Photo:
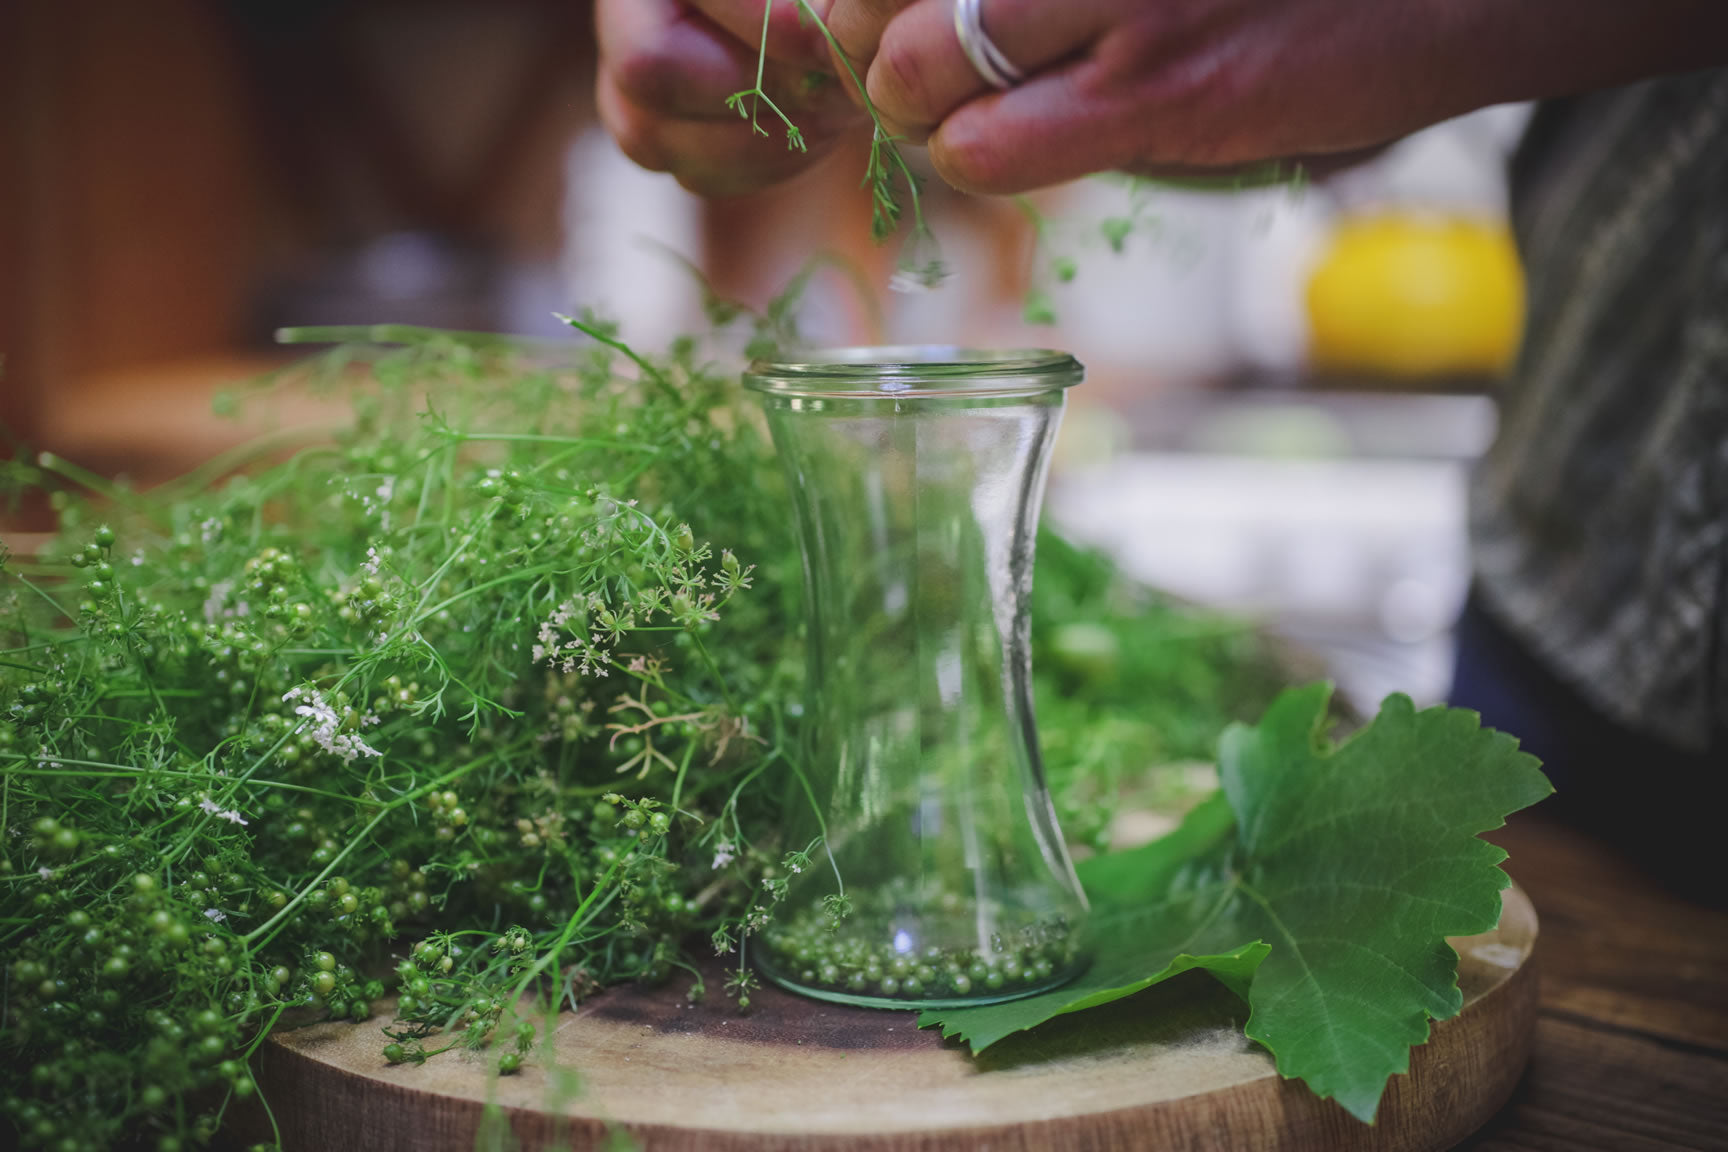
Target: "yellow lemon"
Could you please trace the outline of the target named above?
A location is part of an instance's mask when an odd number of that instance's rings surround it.
[[[1501,374],[1510,366],[1521,334],[1524,307],[1523,278],[1509,230],[1498,222],[1404,212],[1386,212],[1347,218],[1339,224],[1307,286],[1306,303],[1311,332],[1311,361],[1324,369],[1406,376]]]

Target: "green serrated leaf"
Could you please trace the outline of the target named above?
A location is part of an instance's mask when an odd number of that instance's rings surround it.
[[[1226,862],[1234,839],[1234,820],[1221,792],[1199,805],[1175,832],[1136,851],[1099,856],[1083,862],[1077,870],[1093,902],[1092,926],[1095,954],[1088,970],[1062,988],[1023,999],[973,1008],[927,1011],[920,1016],[919,1026],[941,1025],[943,1036],[964,1039],[978,1052],[1015,1032],[1025,1030],[1056,1016],[1112,1002],[1192,968],[1207,969],[1242,995],[1267,950],[1263,943],[1253,940],[1216,953],[1199,945],[1229,890]]]
[[[1005,1004],[922,1014],[920,1025],[940,1024],[945,1035],[964,1037],[975,1051],[1060,1014],[1110,1002],[1194,967],[1208,970],[1250,1002],[1247,1035],[1270,1049],[1280,1071],[1371,1123],[1388,1076],[1407,1071],[1410,1047],[1427,1039],[1430,1021],[1458,1013],[1457,958],[1445,937],[1488,931],[1499,916],[1504,851],[1476,837],[1553,791],[1534,760],[1509,736],[1481,728],[1475,713],[1442,707],[1419,711],[1402,694],[1389,697],[1374,721],[1338,747],[1323,736],[1331,688],[1318,684],[1284,692],[1257,726],[1233,726],[1220,744],[1222,794],[1196,808],[1174,834],[1139,849],[1086,861],[1079,870],[1093,904],[1095,956],[1091,969],[1063,989]]]

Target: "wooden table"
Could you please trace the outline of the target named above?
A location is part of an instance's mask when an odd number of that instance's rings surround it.
[[[1511,853],[1508,869],[1535,905],[1541,920],[1533,968],[1540,978],[1533,1057],[1509,1103],[1460,1147],[1471,1152],[1645,1152],[1728,1149],[1728,913],[1671,895],[1618,854],[1548,816],[1530,814],[1493,836]],[[404,1072],[379,1063],[376,1039],[333,1024],[289,1035],[265,1064],[289,1100],[318,1101],[305,1115],[279,1112],[290,1147],[325,1147],[334,1131],[389,1142],[417,1122],[423,1129],[406,1147],[468,1148],[474,1129],[474,1101],[486,1099],[527,1110],[530,1130],[516,1133],[539,1146],[536,1089],[517,1102],[488,1082],[484,1072],[458,1065]],[[761,1011],[748,1018],[682,1019],[683,999],[653,991],[594,1002],[583,1034],[570,1033],[578,1059],[595,1058],[612,1071],[590,1087],[624,1118],[678,1107],[643,1094],[631,1065],[689,1078],[688,1117],[653,1130],[646,1147],[696,1147],[686,1138],[709,1123],[728,1146],[803,1148],[800,1137],[739,1137],[730,1122],[693,1120],[714,1110],[704,1093],[730,1076],[760,1074],[761,1056],[738,1057],[729,1046],[783,1043],[786,1023],[766,989]],[[857,1028],[860,1011],[811,1006],[794,1028],[808,1030],[814,1046],[792,1057],[801,1075],[810,1060],[858,1058],[836,1080],[893,1078],[868,1060],[880,1048],[897,1061],[923,1061],[917,1078],[950,1072],[944,1046],[916,1030],[910,1013],[867,1043],[833,1043],[829,1032]],[[1311,1098],[1272,1079],[1272,1096],[1259,1087],[1249,1092],[1286,1146],[1337,1152],[1327,1131],[1359,1149],[1379,1146],[1369,1129],[1326,1127]],[[1121,1124],[1142,1125],[1150,1148],[1162,1114],[1155,1109],[1078,1112],[1117,1118],[1109,1136],[1095,1125],[1055,1122],[1068,1148],[1130,1148]],[[1469,1130],[1455,1098],[1452,1111],[1428,1119],[1388,1102],[1387,1146],[1435,1148],[1434,1129]],[[1183,1147],[1234,1148],[1244,1127],[1233,1112],[1229,1123],[1174,1125],[1199,1141]],[[1056,1083],[1067,1064],[1045,1052],[1040,1090],[1071,1099],[1096,1087],[1090,1080]],[[945,1122],[918,1136],[886,1140],[892,1147],[944,1148],[973,1129]],[[1164,988],[1171,1001],[1147,1016],[1203,1012],[1205,984]],[[1140,1026],[1124,1024],[1121,1053],[1147,1054]],[[1419,1063],[1463,1069],[1455,1042],[1448,1056],[1424,1048]],[[1407,1090],[1426,1101],[1436,1082],[1414,1067]],[[981,1090],[962,1076],[953,1086],[970,1100]],[[759,1104],[796,1115],[800,1103]],[[1082,1063],[1081,1075],[1101,1076],[1101,1065]],[[1023,1131],[1013,1147],[1041,1147]],[[1241,1007],[1220,989],[1213,989],[1228,1009]]]
[[[1705,907],[1670,894],[1612,850],[1536,811],[1489,837],[1511,852],[1506,870],[1528,891],[1542,921],[1536,952],[1542,984],[1534,1053],[1528,1072],[1512,1100],[1492,1122],[1461,1147],[1469,1152],[1658,1152],[1728,1148],[1728,909]]]

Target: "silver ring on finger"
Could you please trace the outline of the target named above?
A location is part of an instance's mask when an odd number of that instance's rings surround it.
[[[954,13],[955,30],[960,47],[979,75],[990,87],[1005,91],[1026,79],[1026,73],[1011,62],[986,34],[982,23],[981,0],[955,0]]]

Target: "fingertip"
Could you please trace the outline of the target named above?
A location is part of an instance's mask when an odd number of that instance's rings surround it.
[[[824,20],[835,41],[856,66],[869,62],[876,53],[884,29],[899,9],[905,6],[905,0],[839,0],[830,4]]]
[[[598,75],[596,85],[596,106],[601,123],[627,158],[644,169],[656,172],[665,172],[670,170],[669,158],[659,146],[644,116],[619,89],[609,71],[603,68]]]
[[[929,136],[929,126],[919,130],[910,127],[924,118],[931,127],[950,109],[935,107],[932,79],[928,71],[929,53],[925,43],[902,34],[896,35],[896,27],[891,27],[880,40],[866,78],[866,89],[880,116],[895,132],[918,144]]]
[[[930,140],[930,158],[938,173],[957,189],[977,194],[1010,195],[1071,181],[1093,173],[1121,169],[1142,115],[1131,108],[1118,109],[1100,100],[1067,70],[1045,74],[1006,91],[988,93],[964,104],[943,120]]]
[[[1017,158],[1014,143],[993,127],[987,106],[996,103],[997,97],[985,97],[964,107],[945,120],[929,138],[928,153],[931,164],[944,181],[959,191],[976,195],[1007,195],[1022,192],[1039,185],[1026,183],[1024,161]]]
[[[684,117],[721,118],[723,100],[715,95],[748,86],[749,72],[738,46],[728,41],[716,27],[694,16],[662,26],[653,38],[644,38],[612,54],[605,62],[621,95],[645,111]]]

